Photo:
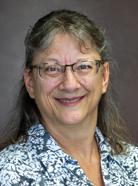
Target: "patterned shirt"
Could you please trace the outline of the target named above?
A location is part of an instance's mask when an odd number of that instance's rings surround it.
[[[11,145],[0,152],[0,186],[94,186],[94,184],[89,180],[80,166],[77,161],[70,156],[64,152],[54,139],[44,127],[40,124],[36,124],[30,128],[28,132],[29,136],[27,142],[18,142],[17,144]],[[98,144],[101,156],[101,166],[103,179],[105,186],[138,186],[138,148],[132,145],[128,145],[128,155],[111,155],[111,148],[107,140],[103,136],[100,130],[96,128],[95,136]]]

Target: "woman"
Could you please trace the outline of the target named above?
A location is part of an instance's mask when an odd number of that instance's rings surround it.
[[[16,143],[8,146],[0,153],[0,182],[2,186],[6,185],[61,185],[70,185],[74,186],[79,185],[94,185],[98,186],[109,185],[123,186],[126,185],[130,186],[138,184],[138,149],[130,144],[127,138],[126,130],[123,126],[123,121],[120,116],[116,105],[113,99],[112,82],[111,77],[109,77],[109,64],[111,75],[113,66],[108,54],[106,43],[102,32],[98,29],[96,25],[85,16],[77,12],[66,10],[57,10],[39,19],[32,29],[28,33],[25,41],[26,51],[26,60],[21,89],[18,99],[16,113],[12,119],[12,127],[14,130],[10,133],[9,138],[4,144]]]

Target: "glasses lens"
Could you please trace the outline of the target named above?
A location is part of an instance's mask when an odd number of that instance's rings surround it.
[[[91,74],[95,74],[96,70],[96,68],[95,61],[84,61],[82,62],[76,63],[74,66],[74,70],[77,74],[78,72],[78,76],[79,74],[82,75],[80,74],[85,75],[91,73]]]
[[[39,74],[42,79],[46,79],[47,77],[51,78],[49,77],[57,78],[62,76],[60,75],[63,75],[65,71],[67,66],[73,67],[72,68],[72,69],[75,73],[75,74],[79,76],[79,77],[85,75],[85,76],[90,74],[91,75],[95,75],[97,72],[97,64],[99,64],[99,61],[98,63],[95,61],[80,61],[82,62],[74,63],[76,64],[62,66],[58,64],[52,64],[46,63],[42,65],[44,66],[39,66]]]
[[[46,64],[42,67],[40,67],[40,76],[44,79],[48,76],[54,77],[59,76],[62,72],[62,67],[60,65],[56,64],[51,64],[53,65],[49,64]]]

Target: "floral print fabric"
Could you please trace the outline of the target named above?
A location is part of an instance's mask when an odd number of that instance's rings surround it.
[[[0,186],[94,186],[94,184],[89,181],[84,172],[81,168],[77,161],[70,156],[63,152],[61,148],[44,127],[40,124],[35,124],[37,125],[32,126],[28,132],[29,136],[27,142],[19,142],[15,145],[11,145],[0,152]],[[103,178],[105,186],[138,186],[138,148],[134,146],[128,145],[128,155],[111,155],[111,148],[107,140],[103,136],[100,130],[97,127],[95,134],[97,142],[98,143],[101,155],[101,165]]]

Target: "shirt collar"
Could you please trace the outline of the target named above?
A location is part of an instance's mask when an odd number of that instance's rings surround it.
[[[55,140],[50,134],[47,130],[42,124],[35,124],[30,128],[28,133],[29,135],[29,143],[34,144],[35,146],[35,148],[37,148],[42,151],[48,149],[52,151],[55,151],[56,149],[56,152],[61,154],[63,152],[61,148]],[[106,137],[104,137],[101,131],[98,127],[96,127],[95,134],[96,140],[101,154],[105,156],[104,157],[111,153],[111,148]]]

